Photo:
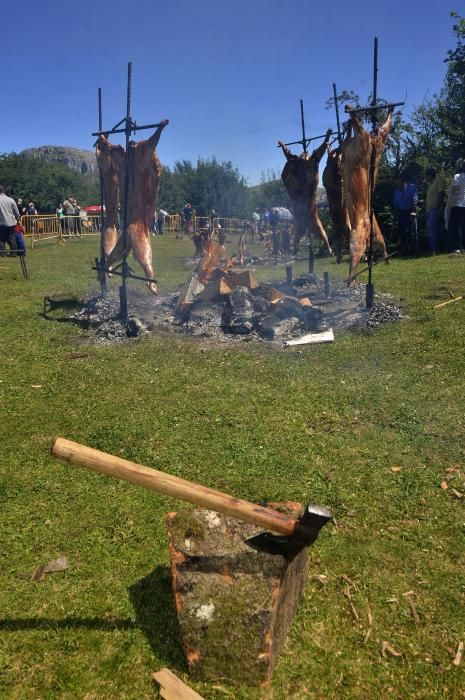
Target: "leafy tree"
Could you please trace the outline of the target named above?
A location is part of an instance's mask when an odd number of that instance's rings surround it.
[[[32,200],[39,212],[54,212],[58,204],[68,195],[74,196],[82,206],[98,203],[100,195],[98,180],[95,176],[82,174],[74,171],[64,165],[55,163],[49,163],[33,157],[12,153],[0,155],[0,181],[10,195],[15,198],[21,197],[26,203]]]

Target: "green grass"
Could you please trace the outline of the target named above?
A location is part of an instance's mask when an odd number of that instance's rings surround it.
[[[375,286],[400,298],[411,321],[387,325],[375,332],[340,333],[332,345],[280,350],[250,343],[219,347],[168,334],[108,347],[83,344],[85,332],[71,325],[42,318],[43,296],[78,297],[96,285],[89,261],[98,253],[96,240],[43,244],[28,254],[31,281],[23,281],[18,261],[0,259],[1,322],[0,561],[0,692],[1,698],[156,698],[150,674],[166,664],[207,699],[406,698],[464,697],[464,665],[453,666],[453,654],[465,636],[465,500],[454,496],[452,488],[465,493],[464,441],[464,302],[433,311],[432,304],[464,291],[465,256],[401,260],[375,268]],[[304,599],[269,689],[217,688],[189,681],[181,651],[171,597],[165,522],[165,512],[182,507],[179,502],[53,460],[48,452],[56,434],[252,500],[298,500],[330,505],[336,516],[311,551],[313,563]],[[186,277],[184,258],[192,252],[189,241],[155,239],[156,272],[162,290],[173,289]],[[67,555],[72,567],[35,584],[29,579],[36,566],[60,555]],[[322,260],[317,267],[341,278],[348,270]],[[415,623],[405,595],[412,590],[420,622]],[[380,653],[384,641],[403,654],[400,658]],[[261,270],[261,276],[285,275],[282,268]],[[66,358],[76,350],[89,352],[88,357]],[[446,476],[453,476],[446,491],[439,487]],[[364,644],[371,614],[371,633]],[[347,592],[358,616],[355,620]]]

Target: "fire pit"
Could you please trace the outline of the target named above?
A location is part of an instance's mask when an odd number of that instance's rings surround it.
[[[252,269],[213,267],[206,278],[199,267],[189,275],[179,292],[153,297],[148,297],[145,291],[134,288],[128,288],[131,315],[125,323],[119,317],[119,298],[116,292],[104,297],[90,297],[81,309],[68,319],[93,332],[95,342],[106,344],[151,334],[164,330],[186,335],[206,338],[225,343],[248,341],[267,342],[278,346],[309,333],[320,333],[332,328],[337,334],[338,329],[351,330],[376,327],[388,321],[396,321],[402,318],[400,310],[389,295],[377,294],[374,307],[368,310],[365,305],[365,286],[357,284],[349,289],[341,282],[332,282],[329,292],[322,277],[315,275],[306,275],[287,282],[263,283],[258,281]]]

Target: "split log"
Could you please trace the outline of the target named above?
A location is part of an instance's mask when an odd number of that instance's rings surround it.
[[[176,314],[181,315],[187,315],[198,295],[204,290],[204,285],[200,281],[197,273],[193,272],[183,285],[180,291],[175,310]]]
[[[160,686],[160,696],[166,700],[203,700],[202,696],[197,693],[187,686],[168,669],[164,668],[153,674],[153,678]]]
[[[204,680],[221,679],[227,682],[254,685],[269,682],[301,597],[309,566],[308,549],[304,548],[291,562],[278,555],[274,556],[251,549],[243,540],[257,533],[255,527],[212,511],[196,510],[189,512],[168,514],[169,549],[171,562],[173,588],[183,644],[190,671],[193,675]],[[297,517],[301,509],[298,503],[272,505]]]
[[[220,277],[207,283],[203,290],[198,294],[198,299],[202,301],[214,301],[223,296],[230,294],[232,290],[231,286],[228,283],[227,279]]]
[[[241,287],[246,287],[251,290],[256,289],[259,285],[254,274],[252,270],[229,270],[227,280],[232,288]]]

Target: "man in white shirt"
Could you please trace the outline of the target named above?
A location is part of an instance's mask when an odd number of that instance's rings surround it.
[[[16,248],[15,233],[15,228],[19,215],[19,211],[16,202],[11,198],[6,195],[4,188],[0,185],[0,251],[1,255],[5,249],[5,243],[8,243],[10,249],[14,251]]]
[[[445,211],[445,224],[448,229],[451,245],[455,252],[463,252],[465,248],[465,158],[460,158],[456,161],[455,168],[455,174],[450,186],[447,203]]]
[[[158,231],[159,235],[163,235],[164,233],[164,226],[166,218],[167,217],[169,217],[169,213],[166,211],[160,208],[158,211],[158,215],[157,219],[158,223]]]

